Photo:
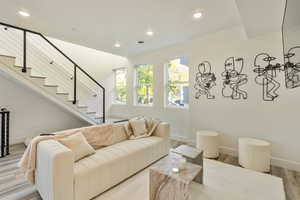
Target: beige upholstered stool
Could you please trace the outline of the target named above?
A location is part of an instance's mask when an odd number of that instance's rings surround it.
[[[239,138],[239,164],[243,167],[249,169],[250,169],[261,172],[269,172],[270,170],[271,150],[271,143],[265,141],[252,138]]]
[[[196,142],[196,146],[198,149],[203,150],[203,157],[208,158],[217,158],[219,155],[219,133],[212,131],[198,131],[196,134],[197,141]]]

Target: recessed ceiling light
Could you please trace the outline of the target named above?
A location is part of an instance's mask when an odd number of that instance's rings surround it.
[[[201,13],[203,12],[197,12],[193,14],[193,16],[196,20],[197,19],[201,18],[203,14]]]
[[[147,32],[148,37],[149,36],[153,36],[154,34],[154,32],[150,30],[148,31]]]
[[[28,12],[22,11],[17,12],[20,13],[18,14],[24,17],[29,17],[30,15]]]
[[[114,43],[116,44],[114,45],[116,48],[120,48],[122,46],[118,43]]]

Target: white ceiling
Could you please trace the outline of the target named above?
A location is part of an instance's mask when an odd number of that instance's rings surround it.
[[[136,55],[188,40],[209,33],[239,25],[243,25],[248,36],[251,37],[271,31],[280,29],[283,12],[283,5],[285,1],[281,0],[187,0],[74,0],[1,0],[0,7],[0,21],[27,28],[43,33],[48,36],[96,49],[124,56]],[[202,11],[204,15],[202,19],[198,20],[193,19],[192,14],[198,10]],[[17,14],[19,10],[24,10],[30,13],[32,17],[26,18],[22,17]],[[146,36],[146,30],[151,29],[156,33],[153,37]],[[113,44],[117,41],[121,44],[121,48],[115,48]],[[135,43],[139,40],[144,40],[146,44],[140,45]]]
[[[251,38],[271,32],[280,31],[281,29],[283,19],[285,3],[285,0],[236,0],[237,7],[239,11],[241,18],[243,24],[248,37]],[[298,0],[292,0],[295,1],[300,1]]]
[[[185,41],[193,37],[238,25],[240,24],[239,15],[234,0],[104,0],[32,0],[1,0],[0,5],[0,21],[42,32],[46,35],[92,48],[125,56],[139,54],[144,52],[154,50],[169,45]],[[194,20],[192,16],[194,12],[199,9],[205,14],[201,20]],[[21,17],[16,13],[21,9],[29,12],[32,16],[28,18]],[[146,36],[145,32],[150,28],[156,33],[153,37]],[[118,49],[113,46],[116,41],[119,41],[122,46]],[[145,44],[141,45],[136,44],[136,40],[145,40]]]
[[[293,28],[293,27],[298,29],[299,31],[300,25],[299,15],[300,1],[298,0],[288,0],[287,6],[286,9],[285,23],[284,25],[286,29],[289,28]]]

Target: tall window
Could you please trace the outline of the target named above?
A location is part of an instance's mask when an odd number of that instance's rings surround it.
[[[180,58],[172,60],[166,65],[166,90],[167,94],[166,95],[167,105],[174,106],[184,107],[188,105],[189,97],[189,68],[186,66],[182,64],[182,60],[183,59]]]
[[[136,102],[137,104],[152,105],[153,101],[153,66],[151,65],[140,65],[136,66]]]
[[[122,68],[114,70],[115,76],[115,103],[125,104],[126,102],[127,97],[126,84],[127,69],[125,68]]]

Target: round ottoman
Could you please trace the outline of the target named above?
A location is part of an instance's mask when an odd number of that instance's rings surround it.
[[[261,172],[268,172],[270,171],[271,151],[271,143],[265,141],[252,138],[239,138],[239,164],[243,167],[249,169],[250,169]]]
[[[212,131],[198,131],[196,134],[196,147],[201,150],[203,150],[203,157],[208,158],[217,158],[219,155],[219,133]]]

